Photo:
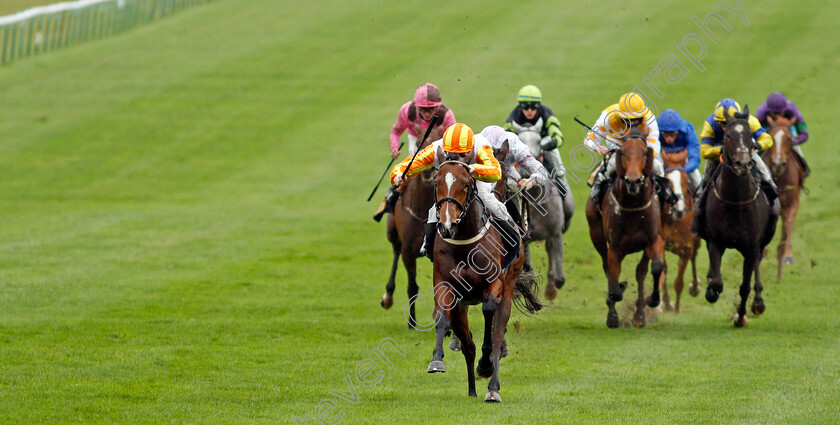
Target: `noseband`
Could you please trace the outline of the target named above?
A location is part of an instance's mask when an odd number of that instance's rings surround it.
[[[468,175],[470,179],[469,183],[467,187],[468,191],[465,205],[464,203],[463,205],[458,199],[448,196],[438,199],[435,204],[436,211],[436,215],[439,221],[440,215],[440,209],[443,204],[447,202],[453,202],[461,211],[458,217],[454,223],[457,226],[466,215],[472,202],[475,198],[475,178],[468,171]],[[468,166],[462,162],[456,161],[447,161],[440,165],[442,166],[446,164],[457,164],[468,170]],[[437,181],[435,181],[435,191],[437,194]]]

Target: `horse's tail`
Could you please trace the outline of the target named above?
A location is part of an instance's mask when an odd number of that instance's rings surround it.
[[[514,290],[514,298],[513,303],[520,312],[527,315],[536,313],[544,307],[535,294],[539,290],[537,278],[539,276],[533,272],[522,271],[516,279]]]

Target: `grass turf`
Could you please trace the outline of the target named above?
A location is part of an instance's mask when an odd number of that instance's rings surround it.
[[[312,415],[322,399],[334,399],[345,423],[463,423],[463,418],[490,423],[837,423],[840,334],[832,308],[840,297],[835,281],[840,200],[832,194],[840,182],[830,138],[836,106],[840,42],[836,7],[821,2],[744,4],[750,24],[706,1],[664,6],[657,2],[633,1],[602,10],[593,4],[541,2],[438,4],[428,8],[371,1],[281,4],[267,0],[220,0],[114,37],[0,67],[0,168],[0,210],[5,223],[0,228],[0,423],[293,423],[293,416]],[[756,108],[770,91],[782,90],[801,107],[813,138],[804,148],[814,170],[794,234],[796,261],[776,283],[773,259],[763,264],[767,313],[742,330],[731,329],[741,256],[730,253],[724,258],[726,289],[717,305],[685,297],[682,315],[660,314],[646,329],[605,328],[605,281],[588,238],[581,201],[566,240],[566,282],[553,307],[530,319],[514,314],[519,329],[508,333],[511,355],[501,363],[502,406],[488,406],[467,396],[463,356],[447,351],[448,374],[427,376],[434,335],[407,330],[403,318],[405,274],[400,268],[395,308],[384,312],[378,305],[391,260],[382,225],[369,220],[374,204],[363,201],[387,161],[387,134],[399,107],[423,81],[435,82],[458,119],[478,129],[506,118],[521,84],[536,83],[563,123],[567,141],[561,152],[565,161],[582,138],[571,117],[593,121],[601,109],[641,82],[666,54],[681,58],[690,72],[676,85],[663,84],[659,108],[673,107],[698,126],[721,97],[733,97]],[[711,24],[721,42],[708,43],[701,73],[675,48],[688,33],[701,33],[688,17],[715,10],[733,27],[729,33]],[[376,386],[364,387],[353,377],[354,369],[384,337],[393,339],[407,352],[404,358],[389,351],[393,366]],[[428,295],[432,265],[422,259],[419,268],[421,290]],[[359,399],[353,405],[329,392],[348,392],[348,374]],[[420,318],[429,317],[429,298],[418,303]],[[472,309],[473,334],[481,334],[478,310]],[[583,183],[573,186],[577,200],[586,199]],[[545,270],[544,255],[536,248],[538,271]],[[705,246],[699,258],[701,276],[706,272]],[[481,396],[487,381],[476,383]]]

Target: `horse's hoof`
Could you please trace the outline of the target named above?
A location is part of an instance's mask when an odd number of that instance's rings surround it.
[[[558,278],[554,280],[554,285],[557,289],[561,289],[564,285],[566,280],[565,281],[565,277],[561,277],[563,278]]]
[[[790,265],[794,263],[794,258],[792,257],[787,256],[783,257],[783,264],[788,265]]]
[[[544,295],[547,300],[554,300],[558,292],[554,284],[548,283],[545,288],[544,293]]]
[[[766,307],[763,301],[757,303],[754,301],[751,307],[752,312],[755,316],[759,316],[765,312]]]
[[[675,309],[673,304],[669,302],[667,303],[662,303],[663,306],[665,311],[674,311]]]
[[[494,369],[493,365],[491,361],[487,360],[488,365],[486,367],[482,365],[482,361],[479,361],[476,368],[476,374],[481,378],[488,378],[493,375]]]
[[[393,295],[387,293],[382,296],[382,297],[380,301],[380,304],[383,309],[389,309],[393,304]]]
[[[618,328],[620,323],[619,322],[619,318],[618,314],[608,314],[606,323],[608,327],[608,328],[613,329]]]
[[[451,351],[461,351],[461,345],[460,341],[457,337],[453,335],[451,339],[450,343],[448,347]]]
[[[706,296],[705,294],[706,300],[710,303],[714,303],[718,300],[719,296],[719,293],[714,290],[710,285],[708,288],[707,286]]]
[[[501,397],[498,392],[494,391],[489,391],[486,395],[484,401],[488,403],[501,403],[502,401]]]
[[[507,357],[509,353],[508,348],[506,342],[507,341],[503,339],[502,344],[500,351],[500,357],[503,358]]]
[[[740,328],[747,327],[748,323],[746,316],[740,317],[739,319],[739,315],[736,313],[733,319],[734,325],[736,328]]]
[[[468,397],[477,398],[477,395],[475,391],[471,391],[468,393]]]
[[[633,325],[637,328],[641,328],[645,327],[646,323],[644,314],[640,315],[634,315],[633,321]]]
[[[696,297],[700,294],[700,289],[699,282],[695,282],[689,285],[689,293],[692,297]]]
[[[659,306],[660,304],[660,299],[658,296],[654,297],[655,296],[648,296],[646,300],[646,305],[651,308],[655,308]]]
[[[441,360],[434,360],[430,362],[430,363],[427,370],[427,373],[442,373],[446,372],[445,363]]]

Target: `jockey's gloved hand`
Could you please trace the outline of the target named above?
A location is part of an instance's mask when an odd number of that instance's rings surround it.
[[[547,151],[549,151],[557,148],[558,147],[558,143],[556,140],[552,139],[544,139],[541,143],[541,149]]]

